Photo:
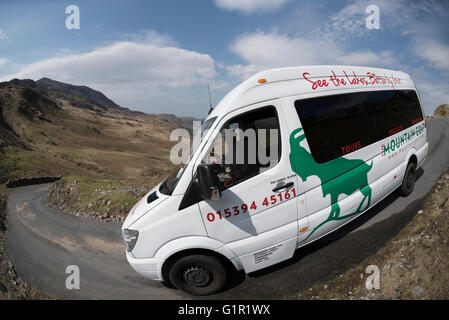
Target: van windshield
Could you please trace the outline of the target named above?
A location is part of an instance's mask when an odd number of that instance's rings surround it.
[[[213,117],[206,120],[204,120],[201,126],[201,130],[197,131],[195,137],[193,137],[192,141],[196,141],[197,138],[199,142],[194,145],[192,142],[191,149],[189,161],[185,164],[181,164],[175,167],[161,185],[160,189],[159,191],[163,194],[168,195],[172,194],[177,184],[182,176],[187,165],[190,162],[193,155],[203,139],[215,121],[217,117]]]

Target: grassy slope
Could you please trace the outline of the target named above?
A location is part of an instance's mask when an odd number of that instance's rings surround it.
[[[343,274],[330,281],[316,285],[305,292],[300,292],[296,298],[303,299],[449,299],[449,171],[439,179],[431,194],[426,199],[423,207],[409,223],[398,235],[391,240],[375,254],[369,257]],[[380,271],[380,289],[367,289],[365,284],[368,276],[365,269],[371,265],[378,266]]]
[[[124,181],[107,179],[97,179],[81,176],[66,176],[52,185],[47,202],[52,206],[69,213],[82,216],[92,216],[107,221],[123,221],[128,212],[134,205],[152,186],[151,182],[146,181],[147,185],[141,181],[132,181],[128,180]]]
[[[23,105],[31,105],[36,102],[23,101],[23,88],[0,88],[0,95],[4,120],[15,134],[19,143],[8,143],[8,138],[0,142],[0,182],[9,179],[37,176],[79,174],[96,178],[141,179],[151,178],[156,174],[165,175],[172,167],[168,157],[172,144],[169,139],[171,131],[180,126],[176,118],[172,119],[162,116],[130,112],[126,110],[90,110],[73,107],[69,101],[60,99],[53,100],[54,104],[44,105],[49,101],[43,100],[43,112],[31,111],[28,116],[19,111]]]

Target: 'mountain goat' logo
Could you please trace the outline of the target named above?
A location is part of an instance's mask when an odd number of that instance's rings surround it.
[[[307,240],[315,231],[327,222],[345,219],[361,212],[363,203],[367,200],[366,209],[370,206],[372,188],[368,184],[367,173],[372,169],[373,161],[370,166],[362,160],[355,159],[353,160],[340,157],[322,164],[316,162],[308,151],[300,146],[300,142],[305,139],[305,134],[297,135],[304,129],[298,128],[291,133],[290,138],[290,146],[291,150],[290,157],[290,163],[293,171],[305,182],[309,176],[317,175],[321,181],[321,186],[324,198],[329,193],[331,196],[331,211],[328,218],[313,229],[311,233],[303,241]],[[340,216],[340,208],[338,202],[338,195],[343,194],[350,195],[359,189],[364,196],[355,212]]]

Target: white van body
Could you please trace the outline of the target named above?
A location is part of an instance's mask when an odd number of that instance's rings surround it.
[[[124,222],[122,230],[136,230],[137,235],[131,251],[125,252],[129,263],[140,274],[149,279],[168,281],[164,264],[181,253],[209,252],[231,262],[234,267],[247,273],[262,269],[292,257],[295,250],[324,236],[351,221],[380,201],[403,184],[408,163],[413,163],[417,170],[426,159],[428,144],[424,118],[414,85],[409,75],[403,72],[383,69],[351,66],[306,66],[267,70],[254,75],[227,94],[208,116],[205,122],[211,119],[211,126],[183,171],[170,195],[162,193],[160,183],[135,205]],[[268,106],[275,110],[280,133],[280,156],[277,165],[221,191],[220,200],[197,199],[185,205],[187,194],[201,161],[207,154],[210,145],[222,126],[231,119]],[[378,120],[363,125],[374,137],[367,136],[360,128],[361,119],[346,123],[344,128],[338,128],[339,121],[329,121],[347,111],[341,110],[312,114],[323,106],[317,98],[334,103],[367,98],[373,100],[372,104],[352,102],[355,110],[372,107],[370,115]],[[384,120],[374,111],[401,99],[403,105],[418,104],[419,112],[403,123],[401,117],[395,120],[385,116],[385,122],[400,121],[385,134],[382,130]],[[339,134],[345,139],[338,148],[328,142]],[[352,137],[344,130],[353,125],[358,128]],[[334,129],[327,131],[326,123]]]

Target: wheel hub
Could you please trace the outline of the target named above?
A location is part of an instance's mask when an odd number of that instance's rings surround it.
[[[202,287],[206,286],[211,282],[212,278],[212,274],[209,269],[204,266],[193,266],[188,268],[187,268],[184,273],[184,280],[190,285],[198,287]]]

